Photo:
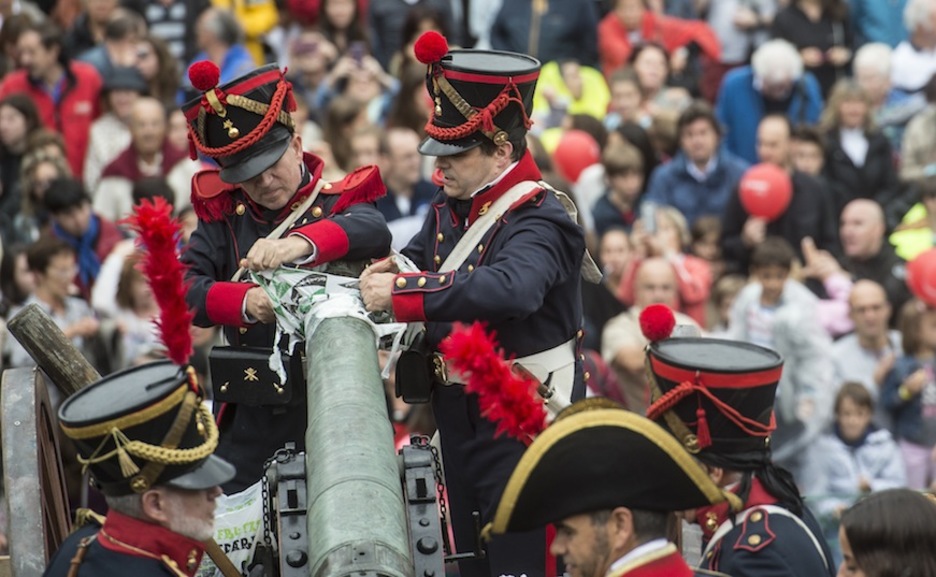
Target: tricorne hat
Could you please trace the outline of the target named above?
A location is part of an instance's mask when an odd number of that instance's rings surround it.
[[[782,372],[783,359],[776,351],[750,343],[702,337],[668,338],[673,325],[672,312],[664,305],[650,305],[641,314],[641,326],[650,343],[647,349],[647,375],[650,383],[651,403],[647,410],[647,416],[667,428],[684,447],[704,462],[715,465],[733,463],[739,466],[766,462],[770,455],[770,438],[775,426],[774,406],[777,388]],[[670,329],[659,331],[661,325]]]
[[[527,55],[502,51],[472,50],[449,50],[446,39],[434,30],[423,34],[417,41],[414,49],[420,62],[428,65],[427,86],[434,103],[432,116],[425,128],[427,136],[420,145],[419,150],[423,155],[442,156],[457,154],[478,146],[486,139],[498,145],[525,136],[532,123],[528,115],[532,108],[533,95],[541,64],[537,59]]]
[[[286,151],[294,133],[294,122],[290,114],[296,107],[291,85],[276,64],[269,64],[218,87],[220,72],[215,64],[208,61],[199,61],[191,65],[188,74],[193,86],[204,93],[184,104],[182,108],[188,122],[188,132],[193,160],[200,153],[213,159],[221,166],[220,177],[227,183],[238,184],[251,179],[274,165]]]
[[[203,395],[192,367],[184,369],[169,361],[159,361],[113,374],[83,389],[64,401],[59,411],[60,424],[65,434],[75,441],[79,454],[78,459],[91,473],[94,480],[105,495],[117,496],[144,492],[157,484],[190,490],[206,489],[229,481],[235,474],[234,466],[212,454],[218,444],[218,431],[211,414],[202,402]]]
[[[740,501],[717,486],[706,472],[678,442],[658,425],[646,418],[621,408],[610,408],[610,401],[597,402],[593,399],[585,399],[570,406],[531,443],[516,466],[504,490],[489,530],[493,534],[531,530],[576,515],[621,507],[660,512],[674,512],[729,501],[733,508],[740,508]]]

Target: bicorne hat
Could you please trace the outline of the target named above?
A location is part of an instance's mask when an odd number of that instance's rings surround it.
[[[621,408],[609,408],[610,401],[595,403],[593,399],[585,399],[570,406],[534,440],[524,453],[507,483],[489,529],[494,534],[531,530],[576,515],[621,507],[651,511],[672,512],[730,501],[733,508],[741,507],[738,498],[722,490],[710,479],[707,473],[676,440],[658,425],[646,418]]]
[[[525,136],[532,123],[528,115],[532,109],[533,96],[541,65],[538,60],[530,56],[511,52],[476,50],[449,50],[446,39],[434,30],[421,35],[414,47],[417,59],[428,66],[426,83],[433,100],[433,113],[425,128],[427,136],[420,145],[419,151],[424,155],[443,156],[457,154],[478,146],[486,139],[498,145]]]
[[[65,434],[76,442],[79,460],[91,473],[92,478],[104,494],[114,496],[142,493],[156,485],[166,485],[189,490],[205,489],[228,482],[235,474],[235,467],[213,454],[218,442],[218,431],[210,412],[202,402],[203,395],[192,368],[184,369],[169,361],[161,361],[115,373],[83,389],[64,401],[59,411],[60,424]]]
[[[775,428],[774,404],[783,364],[782,356],[771,349],[743,342],[701,337],[668,338],[674,323],[672,311],[664,305],[650,305],[641,314],[641,326],[650,343],[647,349],[647,375],[650,383],[651,401],[646,416],[666,427],[685,448],[704,462],[719,466],[731,465],[744,468],[748,465],[763,464],[770,456],[770,437]]]
[[[269,64],[218,87],[220,72],[216,65],[208,61],[199,61],[191,65],[188,73],[193,87],[203,93],[182,106],[187,121],[191,155],[193,159],[200,153],[215,160],[221,167],[220,178],[227,183],[236,184],[249,180],[274,165],[287,150],[295,130],[294,122],[290,114],[296,107],[291,85],[276,64]]]

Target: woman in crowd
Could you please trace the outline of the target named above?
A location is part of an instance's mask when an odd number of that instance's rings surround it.
[[[837,210],[836,214],[840,214],[845,205],[857,198],[865,198],[875,200],[884,208],[898,192],[898,181],[893,159],[893,155],[888,139],[875,127],[872,116],[872,104],[867,94],[854,80],[844,79],[835,84],[820,120],[820,128],[824,134],[825,150],[824,175],[832,189]]]
[[[932,497],[905,489],[893,489],[873,494],[862,500],[843,513],[839,535],[843,559],[838,575],[842,577],[920,577],[936,575],[936,557],[933,553],[933,544],[936,540],[936,504]]]
[[[777,13],[772,24],[772,37],[788,41],[800,51],[806,69],[814,74],[819,82],[823,97],[827,97],[836,81],[846,76],[852,56],[851,47],[854,43],[847,3],[843,0],[795,0]]]
[[[21,208],[21,187],[20,179],[22,159],[26,151],[29,138],[41,125],[36,107],[32,100],[23,94],[11,94],[0,101],[0,235],[7,243],[12,241],[13,222]]]
[[[635,48],[630,59],[630,63],[638,78],[642,98],[641,107],[644,113],[652,118],[663,112],[679,112],[690,103],[691,97],[688,91],[683,87],[670,85],[670,69],[668,56],[664,48],[657,44],[647,43]]]
[[[22,189],[21,209],[14,220],[13,235],[16,242],[29,243],[34,241],[48,228],[49,220],[43,205],[43,197],[51,182],[56,179],[71,176],[71,172],[63,152],[56,152],[54,146],[48,145],[24,155],[21,178]]]
[[[349,54],[355,56],[354,52],[369,53],[369,44],[357,0],[322,0],[320,5],[318,23],[320,30],[327,40],[335,46],[339,55]]]
[[[414,65],[425,73],[425,66],[416,59],[414,49],[416,41],[422,34],[430,30],[438,32],[447,38],[451,37],[445,17],[439,10],[428,4],[416,4],[408,12],[401,31],[401,49],[392,56],[388,68],[388,72],[395,77],[401,78],[406,68]]]
[[[166,43],[161,38],[148,34],[137,46],[137,68],[149,86],[148,94],[156,98],[171,108],[177,96],[181,76],[177,60],[172,56]]]

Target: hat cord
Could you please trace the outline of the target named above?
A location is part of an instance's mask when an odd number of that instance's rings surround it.
[[[470,114],[462,113],[467,117],[467,121],[459,126],[451,127],[441,127],[434,124],[431,117],[425,127],[426,134],[432,137],[444,141],[461,139],[479,131],[492,140],[497,129],[493,119],[499,114],[511,103],[517,104],[521,111],[525,128],[529,129],[532,125],[532,121],[527,114],[518,88],[512,79],[493,100],[481,109],[473,108]],[[452,96],[447,94],[452,101]]]
[[[217,427],[210,413],[204,406],[200,405],[197,410],[197,418],[204,427],[206,438],[202,444],[195,447],[183,449],[173,449],[146,443],[142,441],[128,439],[124,433],[115,427],[102,440],[98,447],[88,458],[84,458],[79,455],[77,459],[85,471],[89,466],[109,460],[116,455],[120,461],[122,474],[136,466],[128,455],[165,465],[182,465],[192,463],[208,457],[213,453],[218,444],[219,434]],[[105,453],[100,453],[110,438],[114,440],[116,448]],[[132,472],[126,477],[136,473]]]
[[[291,84],[285,80],[280,80],[274,93],[266,113],[258,125],[245,137],[220,147],[209,147],[200,141],[190,130],[189,134],[191,141],[200,152],[211,157],[220,157],[233,155],[256,143],[267,134],[274,123],[278,120],[282,105],[291,88]]]
[[[664,394],[647,409],[647,417],[654,421],[664,413],[670,410],[680,401],[693,392],[701,393],[712,402],[718,410],[743,431],[749,435],[757,437],[767,437],[775,428],[775,418],[772,413],[770,422],[767,426],[756,420],[746,417],[716,396],[703,384],[699,380],[698,374],[695,381],[684,381]]]

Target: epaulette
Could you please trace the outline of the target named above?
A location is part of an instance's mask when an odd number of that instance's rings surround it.
[[[321,191],[325,194],[340,194],[341,196],[333,208],[332,214],[340,213],[352,205],[363,203],[372,203],[386,194],[386,187],[380,175],[378,167],[374,165],[368,165],[356,169],[348,174],[341,180],[333,183],[330,189]]]
[[[95,525],[98,527],[102,527],[105,521],[105,516],[101,515],[90,509],[86,508],[78,508],[75,513],[75,521],[73,529],[76,530],[86,525]]]
[[[766,510],[759,508],[753,508],[746,516],[739,536],[734,545],[734,550],[744,550],[750,552],[757,552],[763,549],[772,543],[776,538],[775,533],[770,529],[769,522],[769,514]]]
[[[192,178],[191,197],[191,204],[199,220],[210,222],[220,220],[233,212],[233,203],[231,194],[237,187],[221,180],[219,169],[206,169],[196,173]]]

